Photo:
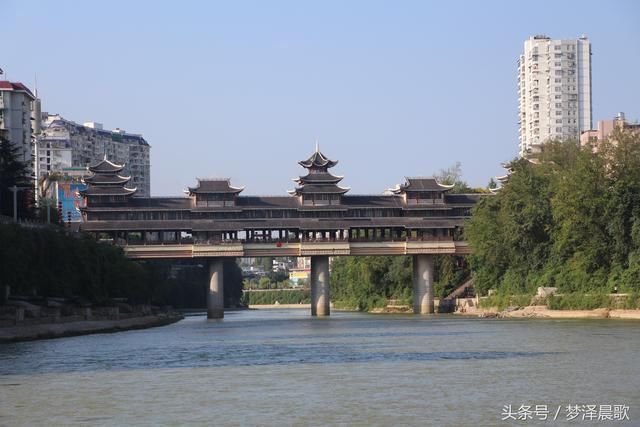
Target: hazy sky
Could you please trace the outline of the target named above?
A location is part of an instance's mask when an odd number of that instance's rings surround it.
[[[0,66],[11,80],[33,85],[36,73],[44,110],[77,122],[94,121],[143,135],[151,145],[152,195],[177,195],[198,177],[231,177],[234,185],[247,185],[244,194],[283,194],[295,184],[290,179],[304,172],[296,163],[313,153],[316,137],[324,154],[341,162],[331,171],[345,177],[342,184],[351,187],[351,194],[376,194],[402,181],[404,176],[429,175],[460,160],[465,178],[472,186],[485,186],[492,176],[503,174],[500,163],[517,155],[517,59],[529,35],[546,34],[554,38],[574,38],[585,33],[592,43],[593,103],[594,123],[623,111],[632,122],[640,118],[640,2],[636,1],[385,1],[132,1],[48,1],[0,0],[1,33]]]

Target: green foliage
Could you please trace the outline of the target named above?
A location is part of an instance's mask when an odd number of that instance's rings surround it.
[[[363,257],[338,257],[333,259],[330,284],[332,299],[337,308],[345,308],[365,311],[374,308],[385,307],[390,299],[397,300],[400,304],[412,304],[412,258],[407,256],[402,257],[384,256],[365,256]],[[462,259],[449,256],[436,256],[434,267],[435,280],[434,291],[437,296],[445,296],[465,280],[468,275],[466,263],[460,262],[460,267],[457,261]]]
[[[310,290],[274,290],[272,291],[245,291],[242,295],[242,301],[244,304],[255,305],[269,305],[277,303],[282,304],[310,304]]]
[[[88,237],[71,237],[56,229],[30,229],[12,225],[0,225],[0,278],[1,284],[10,286],[13,294],[64,297],[77,297],[99,304],[106,302],[111,298],[126,298],[134,302],[152,302],[154,284],[144,266],[128,260],[123,254],[121,248],[99,243]]]
[[[8,189],[15,185],[19,187],[31,187],[32,183],[29,178],[28,168],[27,164],[18,160],[18,149],[12,146],[8,139],[0,136],[0,215],[13,216],[13,193]],[[24,190],[17,193],[18,216],[23,218],[32,216],[33,198],[32,190]]]
[[[548,308],[552,310],[592,310],[598,308],[617,308],[617,305],[613,299],[607,294],[592,294],[570,293],[568,294],[548,296],[547,303]]]
[[[570,142],[549,142],[534,162],[523,159],[512,161],[511,166],[513,173],[497,195],[485,198],[476,205],[471,218],[465,228],[465,235],[472,246],[471,267],[475,274],[475,289],[483,294],[491,287],[504,294],[534,293],[537,286],[556,286],[561,293],[586,292],[610,292],[616,285],[620,291],[640,291],[640,133],[618,131],[612,135],[612,141],[601,146],[597,152]]]
[[[104,243],[99,243],[89,236],[79,235],[68,236],[59,228],[26,228],[11,224],[0,226],[0,286],[9,285],[13,295],[76,298],[96,304],[105,304],[116,298],[124,298],[133,303],[148,303],[160,305],[173,305],[179,307],[206,307],[207,265],[187,265],[177,277],[172,277],[171,271],[174,261],[160,260],[137,262],[127,259],[120,248]],[[232,259],[224,263],[224,284],[225,304],[229,306],[238,305],[242,290],[242,275],[240,269]]]

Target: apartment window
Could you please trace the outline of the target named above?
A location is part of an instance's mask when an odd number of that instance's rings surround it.
[[[562,75],[563,73],[563,71],[561,70],[555,70],[555,75]]]
[[[556,127],[556,131],[557,133],[561,133],[562,131],[562,127]]]
[[[561,45],[555,45],[554,48],[556,50],[561,50]]]
[[[560,65],[561,67],[561,62],[555,62],[554,65],[559,67]]]
[[[557,117],[558,116],[562,115],[562,111],[557,110],[555,113]]]
[[[562,119],[556,119],[556,124],[562,124]]]
[[[556,92],[561,92],[561,88],[560,86],[556,86],[555,89]]]
[[[562,99],[562,95],[557,94],[556,96],[555,94],[555,99],[558,100],[558,99]]]
[[[562,104],[560,103],[555,103],[555,107],[558,108],[562,108]]]
[[[561,80],[563,79],[559,78],[555,78],[555,83],[561,83]]]

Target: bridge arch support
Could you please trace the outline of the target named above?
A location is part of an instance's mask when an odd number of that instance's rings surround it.
[[[329,260],[329,256],[311,256],[311,312],[312,316],[330,316],[330,283]]]
[[[207,293],[207,319],[220,319],[224,317],[224,296],[223,267],[223,258],[218,257],[209,259],[209,285]]]

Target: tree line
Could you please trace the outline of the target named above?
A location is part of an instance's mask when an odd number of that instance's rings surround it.
[[[636,292],[640,289],[640,133],[617,129],[609,140],[595,147],[581,147],[575,143],[557,141],[546,144],[535,158],[514,160],[509,166],[512,172],[507,181],[495,196],[483,198],[474,208],[472,218],[465,227],[465,235],[474,250],[470,260],[475,277],[475,286],[482,294],[491,289],[510,294],[534,293],[538,286],[557,287],[560,292],[572,293],[621,291]]]
[[[206,259],[184,262],[169,260],[134,261],[127,258],[121,248],[97,241],[89,235],[66,233],[62,227],[50,227],[28,228],[13,224],[0,225],[0,287],[9,286],[12,295],[34,298],[59,297],[82,303],[101,305],[109,304],[116,300],[125,300],[134,304],[170,305],[181,308],[206,308],[206,291],[208,284],[208,265]],[[238,306],[242,293],[242,272],[233,259],[224,262],[224,293],[226,306]]]

